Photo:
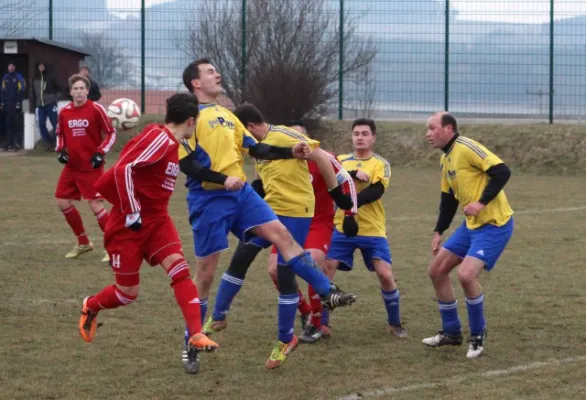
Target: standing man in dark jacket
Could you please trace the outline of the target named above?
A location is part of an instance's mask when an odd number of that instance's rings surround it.
[[[79,74],[87,78],[90,82],[90,87],[89,91],[88,98],[89,99],[93,101],[98,102],[102,96],[99,85],[93,80],[90,77],[90,70],[88,66],[85,65],[80,68],[80,70]]]
[[[41,136],[44,142],[52,147],[49,148],[52,149],[55,142],[55,138],[54,133],[57,127],[58,107],[58,101],[61,95],[60,91],[60,87],[55,76],[44,62],[39,62],[35,71],[36,72],[32,82],[33,106],[34,106]],[[47,129],[46,122],[47,118],[49,119],[53,128],[53,132],[49,133]]]
[[[18,150],[17,139],[17,117],[22,114],[22,102],[27,84],[21,74],[17,72],[14,62],[10,62],[8,66],[8,72],[2,78],[0,94],[0,107],[4,115],[4,119],[7,136],[7,142],[5,146],[5,150],[13,149]]]

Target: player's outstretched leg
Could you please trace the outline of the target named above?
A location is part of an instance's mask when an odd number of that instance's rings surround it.
[[[430,337],[424,338],[422,343],[430,347],[440,347],[446,345],[461,345],[463,341],[461,325],[457,310],[457,302],[455,296],[454,289],[449,278],[449,274],[461,261],[460,257],[442,247],[428,268],[428,273],[433,284],[438,302],[438,306],[442,321],[442,329],[434,335]]]
[[[214,332],[221,331],[227,327],[227,315],[230,309],[231,303],[242,287],[247,271],[256,257],[263,248],[251,243],[246,244],[240,241],[231,260],[229,267],[223,275],[219,285],[212,314],[205,323],[203,329],[203,333],[209,336]]]
[[[138,275],[136,275],[136,284],[129,286],[122,286],[118,284],[105,287],[100,292],[93,296],[89,296],[83,299],[82,308],[78,326],[80,335],[84,341],[89,342],[93,341],[96,332],[97,324],[97,316],[101,309],[113,309],[122,306],[126,306],[135,301],[138,295]]]
[[[294,333],[294,327],[295,317],[299,300],[297,285],[295,281],[295,276],[292,270],[286,266],[278,264],[277,269],[279,295],[278,318],[278,338],[269,357],[265,363],[265,368],[272,369],[279,367],[284,362],[287,357],[297,346],[299,342],[297,337]]]

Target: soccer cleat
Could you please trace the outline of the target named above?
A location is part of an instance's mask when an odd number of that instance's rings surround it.
[[[101,261],[107,263],[109,263],[110,259],[110,258],[107,252],[105,251],[104,250],[104,255]]]
[[[304,330],[302,334],[299,338],[299,342],[305,343],[312,344],[317,342],[322,336],[323,335],[322,330],[319,329],[310,324],[306,325]]]
[[[455,336],[447,335],[443,331],[439,331],[434,336],[426,338],[422,340],[423,344],[432,347],[440,347],[446,345],[450,345],[454,346],[462,344],[463,340],[461,333]]]
[[[89,244],[85,245],[81,245],[77,244],[70,252],[65,255],[65,259],[66,258],[70,259],[79,257],[82,254],[93,250],[93,246],[91,242]]]
[[[406,328],[401,324],[399,325],[389,325],[389,327],[390,333],[398,337],[403,338],[408,336],[408,334]]]
[[[273,369],[278,367],[285,361],[287,357],[291,352],[295,350],[298,345],[299,341],[297,337],[294,334],[292,340],[288,343],[284,343],[278,340],[265,364],[266,369]]]
[[[300,318],[301,324],[302,329],[306,329],[304,328],[307,327],[310,321],[311,315],[310,313],[306,314],[300,314]]]
[[[486,338],[486,331],[484,334],[471,336],[468,340],[469,346],[467,354],[467,358],[471,359],[479,357],[483,353],[484,347],[484,342]]]
[[[210,316],[204,325],[202,329],[202,331],[205,335],[209,336],[214,332],[218,332],[225,329],[227,326],[227,321],[225,320],[220,321],[214,320],[212,316]]]
[[[331,337],[331,331],[330,327],[326,325],[322,325],[321,328],[322,336],[323,338],[327,338]]]
[[[187,345],[184,345],[182,356],[182,361],[183,367],[185,372],[189,374],[198,374],[200,367],[200,359],[198,351],[189,351]]]
[[[85,297],[82,304],[81,316],[79,322],[79,332],[84,341],[91,342],[94,338],[97,327],[97,313],[90,311],[87,306],[87,302],[90,297]]]
[[[349,305],[355,302],[357,297],[355,294],[347,293],[341,290],[337,286],[333,285],[330,291],[327,295],[321,297],[321,301],[324,307],[329,308],[327,309],[332,310],[338,307],[345,306]]]
[[[201,352],[201,351],[210,352],[216,351],[220,347],[216,342],[212,341],[209,337],[202,333],[198,333],[190,337],[188,344],[188,353],[192,351]]]

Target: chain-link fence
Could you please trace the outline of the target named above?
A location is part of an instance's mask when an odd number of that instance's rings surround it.
[[[94,56],[85,61],[91,65],[93,78],[102,86],[105,101],[122,96],[134,98],[149,113],[160,113],[169,94],[182,89],[181,70],[194,57],[208,55],[217,61],[222,73],[240,95],[245,89],[247,77],[260,67],[254,61],[259,51],[267,51],[266,41],[276,40],[272,51],[304,54],[312,51],[305,44],[312,39],[296,28],[311,21],[327,33],[319,38],[330,42],[320,51],[324,53],[327,97],[325,114],[332,117],[349,118],[366,115],[381,118],[408,117],[445,109],[462,115],[501,118],[527,118],[549,120],[578,120],[586,118],[586,2],[582,0],[464,0],[460,1],[418,0],[313,0],[324,6],[307,15],[295,11],[296,4],[306,0],[52,0],[0,0],[0,37],[39,37],[81,47]],[[278,8],[268,13],[265,22],[253,19],[260,15],[258,10],[272,5]]]

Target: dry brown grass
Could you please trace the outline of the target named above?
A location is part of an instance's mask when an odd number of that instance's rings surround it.
[[[390,189],[384,197],[388,215],[389,240],[402,298],[402,313],[411,337],[401,341],[386,332],[386,316],[375,277],[358,260],[354,272],[337,274],[336,281],[342,288],[354,291],[359,297],[354,307],[337,311],[332,315],[333,338],[313,346],[301,345],[280,369],[268,372],[263,367],[276,335],[277,294],[266,272],[266,251],[259,256],[233,306],[228,329],[216,336],[222,347],[218,353],[204,356],[199,376],[184,375],[180,363],[183,323],[166,276],[159,268],[143,268],[139,300],[130,307],[102,312],[96,342],[87,345],[78,337],[77,324],[81,299],[113,282],[111,270],[101,263],[101,234],[86,204],[78,205],[97,250],[73,261],[62,258],[75,241],[51,197],[61,168],[53,157],[27,156],[0,158],[0,226],[0,386],[2,399],[332,399],[358,392],[368,393],[378,389],[440,382],[437,387],[416,389],[379,398],[423,399],[449,398],[516,399],[583,398],[586,361],[562,365],[551,362],[541,368],[513,374],[482,378],[481,373],[530,363],[585,355],[584,250],[586,246],[585,178],[545,176],[515,172],[506,190],[516,214],[516,233],[494,271],[483,276],[489,334],[485,356],[473,361],[465,360],[465,348],[427,349],[419,341],[439,328],[439,318],[426,270],[430,258],[429,243],[437,208],[438,192],[437,169],[394,168]],[[171,202],[171,213],[177,223],[189,262],[193,263],[191,231],[187,221],[184,187],[179,186]],[[462,323],[468,322],[461,289],[457,289]],[[231,250],[222,256],[214,288],[231,255]],[[447,380],[453,376],[468,376],[464,382]]]

